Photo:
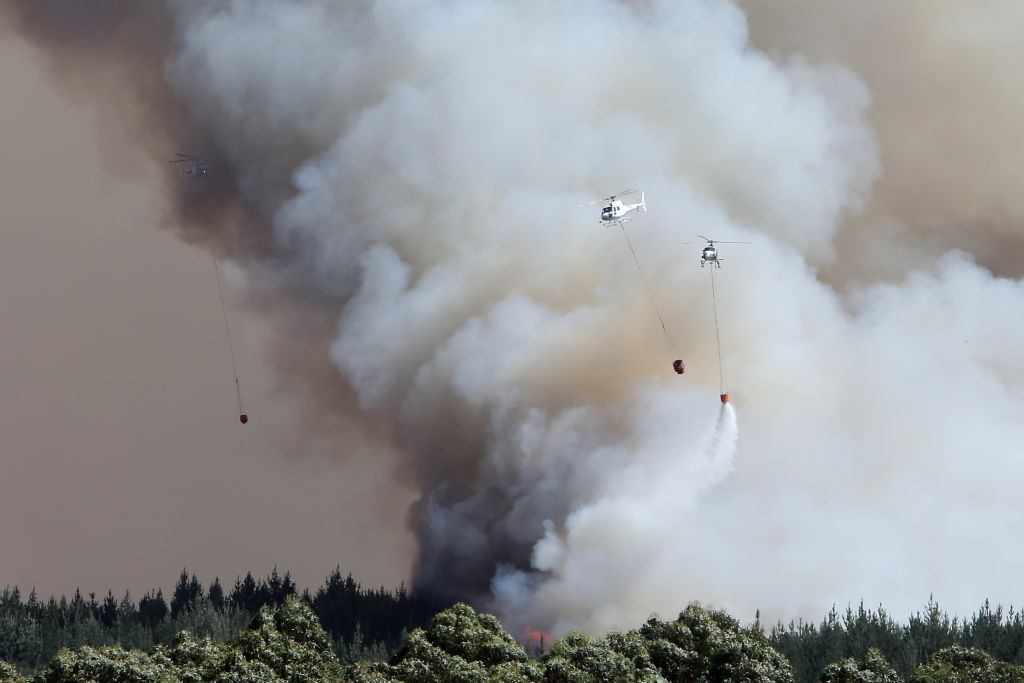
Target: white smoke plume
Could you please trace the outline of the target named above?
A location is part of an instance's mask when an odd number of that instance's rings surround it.
[[[631,451],[645,454],[642,459],[626,456],[628,461],[599,493],[575,506],[561,525],[545,519],[543,537],[534,546],[531,558],[532,573],[500,565],[492,585],[497,604],[514,620],[512,628],[533,623],[549,624],[556,633],[584,624],[598,632],[624,625],[623,616],[642,619],[645,615],[631,613],[640,605],[653,610],[671,594],[681,566],[701,561],[702,551],[684,542],[688,528],[698,523],[697,504],[711,488],[731,472],[738,434],[735,412],[730,404],[723,404],[710,432],[695,440],[691,434],[667,434],[663,423],[672,421],[682,410],[691,415],[705,413],[701,405],[688,405],[682,400],[657,406],[639,403],[636,425],[639,434],[657,435],[658,441],[631,444]]]
[[[179,12],[182,48],[168,64],[168,78],[240,171],[241,193],[282,202],[274,223],[279,243],[294,250],[313,285],[345,300],[331,356],[365,411],[394,425],[424,496],[415,518],[421,545],[417,585],[445,596],[469,596],[483,603],[494,580],[500,613],[535,622],[558,615],[531,613],[553,587],[583,579],[579,564],[603,549],[608,558],[577,592],[581,605],[563,604],[561,624],[603,628],[651,608],[665,581],[642,581],[648,601],[626,592],[598,618],[587,611],[607,582],[627,579],[615,558],[629,556],[633,564],[670,556],[685,537],[686,521],[672,518],[680,505],[692,509],[712,478],[699,440],[712,418],[697,406],[716,402],[707,283],[680,244],[699,230],[719,236],[754,230],[828,258],[841,213],[862,204],[876,171],[871,134],[862,120],[869,95],[853,74],[839,67],[794,64],[782,69],[747,47],[743,15],[728,3],[656,4],[640,8],[598,1],[583,16],[544,4],[369,4],[357,10],[322,4],[191,4]],[[640,282],[620,241],[578,203],[637,182],[659,201],[658,210],[637,220],[632,233],[668,308],[668,326],[683,333],[694,375],[677,379]],[[502,575],[532,586],[532,594],[505,605]],[[291,175],[295,191],[279,188],[282,171],[305,157]],[[554,540],[565,545],[565,567],[551,565]],[[670,505],[647,509],[654,482]],[[642,533],[633,525],[660,510],[664,518]],[[625,556],[618,544],[645,540]],[[577,553],[575,543],[601,543]],[[660,597],[678,605],[684,594]]]
[[[174,30],[164,75],[182,105],[235,171],[239,202],[273,222],[273,257],[251,271],[338,320],[330,354],[342,385],[356,394],[352,414],[383,425],[404,452],[403,472],[424,494],[412,515],[420,545],[415,581],[420,588],[497,610],[512,627],[602,629],[633,626],[654,610],[669,616],[694,599],[730,608],[741,618],[819,616],[832,605],[863,599],[904,615],[933,594],[955,611],[1015,598],[1024,513],[1020,499],[1024,358],[1015,350],[1023,329],[1024,286],[975,261],[991,255],[990,233],[981,234],[983,253],[932,240],[866,241],[848,255],[850,226],[871,217],[866,236],[912,217],[872,203],[873,187],[890,197],[883,161],[896,152],[878,144],[874,91],[849,55],[809,58],[795,51],[768,54],[751,45],[745,12],[728,0],[576,3],[365,0],[357,3],[202,0],[168,4]],[[650,210],[629,224],[630,237],[689,370],[681,378],[622,238],[578,204],[628,187],[644,188]],[[739,441],[731,405],[720,410],[709,280],[700,267],[696,233],[752,244],[721,248],[727,260],[716,281],[724,363],[745,433]],[[1002,274],[1018,274],[1021,257],[1002,252]],[[893,272],[894,253],[905,255],[906,272]]]

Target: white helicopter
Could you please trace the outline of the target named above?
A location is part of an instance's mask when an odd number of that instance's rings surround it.
[[[702,239],[706,240],[707,242],[702,251],[701,260],[701,267],[704,267],[707,263],[711,263],[721,269],[721,262],[725,260],[718,256],[718,251],[715,244],[748,244],[751,242],[722,241],[714,240],[701,235],[697,235]]]
[[[606,202],[608,203],[601,209],[600,220],[603,224],[620,223],[631,219],[630,212],[640,210],[647,211],[644,192],[641,192],[641,199],[638,203],[629,204],[622,202],[618,197],[634,194],[639,190],[627,190],[618,195],[614,195],[598,200],[579,205],[584,206],[595,204],[599,202]]]
[[[179,176],[190,176],[197,179],[207,175],[208,171],[208,165],[202,159],[181,153],[176,154],[181,158],[169,161],[169,163],[179,163],[184,162],[189,164],[188,167],[179,167],[178,172]]]

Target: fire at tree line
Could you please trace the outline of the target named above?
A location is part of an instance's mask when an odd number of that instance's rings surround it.
[[[596,638],[575,631],[554,642],[532,640],[525,645],[504,631],[497,619],[463,604],[439,605],[404,589],[365,589],[337,568],[316,592],[298,592],[288,572],[283,577],[275,570],[265,579],[239,578],[227,593],[216,579],[205,590],[195,575],[183,571],[168,604],[160,590],[148,592],[136,603],[128,593],[119,601],[110,592],[101,601],[94,596],[40,600],[33,591],[26,600],[17,587],[4,589],[0,601],[0,682],[261,681],[565,681],[634,681],[913,682],[963,681],[1024,682],[1024,612],[984,605],[968,619],[950,618],[932,599],[905,623],[897,623],[882,608],[833,610],[818,624],[795,622],[765,630],[757,619],[747,627],[725,612],[691,604],[672,621],[653,617],[637,628]]]

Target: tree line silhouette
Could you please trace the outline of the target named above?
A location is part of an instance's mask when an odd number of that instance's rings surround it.
[[[226,642],[245,630],[263,606],[281,606],[289,596],[296,596],[310,606],[334,644],[335,653],[343,663],[361,658],[383,659],[398,649],[407,632],[427,624],[436,612],[447,606],[410,593],[403,585],[391,591],[385,588],[367,589],[337,567],[313,593],[306,589],[300,594],[288,571],[282,576],[276,568],[265,578],[256,580],[250,571],[227,591],[216,577],[205,589],[197,576],[183,569],[168,602],[161,589],[149,590],[136,602],[128,591],[118,600],[110,590],[102,599],[91,593],[86,598],[78,589],[72,597],[41,599],[33,589],[26,598],[18,587],[7,586],[0,594],[0,659],[28,672],[39,670],[63,648],[119,645],[126,649],[148,650],[155,645],[170,643],[180,631],[187,630],[196,637]]]
[[[954,646],[981,650],[991,655],[996,661],[1019,665],[1024,664],[1024,611],[997,605],[994,609],[988,600],[969,618],[952,617],[930,596],[923,611],[911,615],[905,624],[896,622],[881,606],[876,610],[867,610],[862,603],[855,609],[849,606],[842,614],[833,608],[818,625],[801,621],[775,625],[768,635],[769,642],[790,660],[797,683],[811,683],[818,680],[819,675],[827,665],[849,658],[865,659],[871,649],[880,652],[902,678],[909,679],[915,670],[939,652]]]
[[[276,568],[262,580],[249,573],[225,590],[218,577],[205,587],[196,576],[183,569],[168,601],[159,588],[146,593],[136,602],[127,591],[119,600],[110,590],[102,599],[93,594],[40,600],[34,590],[25,598],[18,587],[6,587],[0,594],[0,658],[25,673],[41,671],[63,648],[112,647],[142,651],[171,644],[185,630],[195,638],[227,643],[249,629],[262,608],[278,608],[290,599],[302,602],[314,614],[332,644],[333,655],[343,666],[366,661],[384,663],[408,646],[408,634],[426,627],[440,610],[450,608],[401,587],[367,589],[336,567],[317,590],[300,592],[288,572],[281,576]],[[795,682],[868,680],[919,680],[928,667],[958,666],[987,657],[985,666],[1024,665],[1024,612],[987,602],[969,618],[951,617],[930,597],[923,611],[914,614],[904,623],[898,622],[881,607],[876,610],[848,607],[843,613],[834,608],[818,624],[801,621],[778,623],[765,633],[759,618],[749,628],[764,634],[766,642],[788,662]]]

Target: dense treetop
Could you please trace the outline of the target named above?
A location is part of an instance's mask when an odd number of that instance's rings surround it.
[[[883,611],[848,608],[843,615],[833,609],[819,625],[797,622],[763,631],[759,621],[746,627],[725,612],[691,604],[671,622],[653,618],[635,629],[599,637],[572,631],[544,652],[526,649],[504,630],[496,618],[460,603],[439,611],[431,603],[405,591],[367,590],[335,569],[320,590],[298,594],[289,575],[275,572],[259,581],[250,574],[225,591],[216,579],[205,591],[195,576],[183,571],[169,603],[158,590],[148,593],[136,604],[127,593],[123,599],[75,596],[42,602],[33,591],[25,601],[16,587],[0,592],[0,683],[87,681],[103,682],[356,681],[360,682],[495,681],[577,682],[618,681],[713,683],[720,681],[783,683],[936,683],[943,681],[982,683],[1024,683],[1024,614],[986,604],[969,619],[951,619],[930,599],[924,612],[899,625]]]
[[[359,662],[344,668],[335,654],[332,642],[309,605],[297,596],[289,596],[280,607],[262,607],[248,629],[224,644],[208,638],[198,639],[184,630],[168,645],[156,645],[149,653],[112,646],[63,649],[32,680],[36,683],[70,683],[78,680],[106,683],[191,681],[250,681],[312,683],[323,681],[400,681],[408,683],[435,681],[541,681],[572,682],[604,681],[687,682],[711,681],[792,682],[790,665],[773,649],[759,630],[744,627],[726,614],[691,605],[673,623],[650,619],[642,628],[598,639],[573,631],[536,660],[504,630],[494,616],[478,613],[466,604],[458,604],[436,615],[427,628],[412,630],[395,656],[388,662]],[[20,679],[9,665],[0,674],[13,682]]]

